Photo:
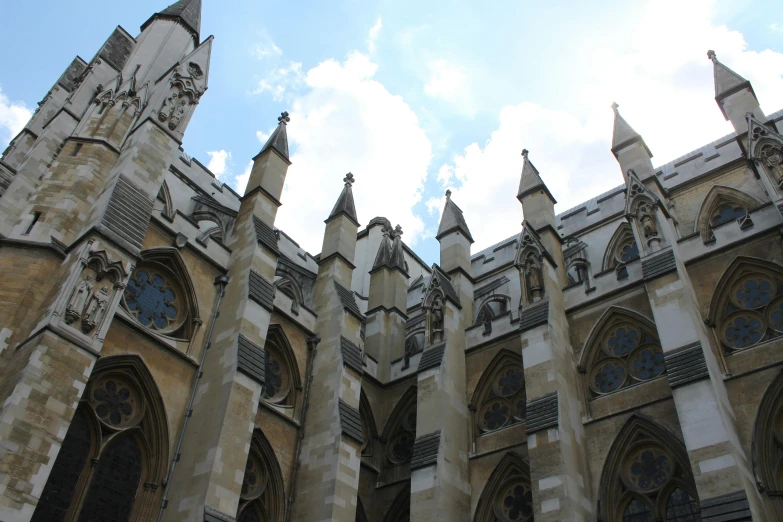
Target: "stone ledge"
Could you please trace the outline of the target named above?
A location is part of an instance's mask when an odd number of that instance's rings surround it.
[[[673,389],[709,378],[709,374],[701,345],[698,341],[677,349],[669,353],[665,354],[665,363],[669,385]]]
[[[349,340],[341,336],[340,340],[341,344],[341,351],[344,365],[354,370],[360,375],[362,375],[364,371],[364,367],[361,349]]]
[[[417,438],[414,443],[413,455],[411,461],[411,470],[414,470],[436,464],[439,446],[441,432],[437,431]]]
[[[424,351],[420,360],[417,372],[422,372],[430,369],[440,367],[445,351],[446,342],[445,341],[440,344],[432,347]]]
[[[245,374],[262,385],[265,383],[265,352],[263,348],[240,334],[238,337],[238,363],[237,370]]]
[[[549,303],[548,299],[531,305],[521,311],[519,322],[520,324],[519,329],[521,333],[547,323],[548,321]]]
[[[360,414],[359,410],[352,407],[339,398],[339,413],[342,432],[345,435],[353,439],[361,445],[364,441],[362,431]]]
[[[557,392],[553,393],[527,403],[526,410],[526,432],[530,434],[546,429],[558,426],[558,399]]]
[[[274,304],[275,288],[271,283],[266,280],[259,274],[252,270],[249,271],[249,292],[248,297],[270,312],[274,310]]]
[[[751,521],[752,517],[747,497],[745,491],[742,490],[737,492],[727,494],[701,501],[700,503],[702,522]]]
[[[676,270],[676,263],[673,251],[670,247],[668,250],[662,253],[642,259],[643,280],[648,281]]]

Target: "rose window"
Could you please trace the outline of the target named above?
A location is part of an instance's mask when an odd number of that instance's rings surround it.
[[[90,396],[90,403],[99,419],[110,427],[119,429],[131,426],[140,415],[140,406],[139,396],[134,387],[122,379],[115,376],[109,376],[99,380],[92,386]]]
[[[387,456],[390,461],[395,464],[400,464],[409,462],[412,456],[415,439],[417,414],[414,404],[402,415],[400,423],[394,434],[391,438],[387,447]]]
[[[290,388],[288,372],[287,368],[275,348],[268,345],[265,349],[265,379],[263,391],[263,398],[268,401],[276,403],[285,402]]]
[[[246,500],[259,497],[264,491],[266,484],[266,473],[258,458],[252,452],[248,458],[241,490],[241,497]]]
[[[731,287],[728,296],[724,298],[723,313],[717,327],[721,342],[731,351],[742,350],[758,344],[763,341],[783,334],[783,300],[780,283],[773,278],[766,275],[755,275],[741,279]]]
[[[665,372],[664,358],[662,350],[658,341],[654,336],[635,325],[628,323],[620,323],[614,325],[605,336],[589,375],[589,386],[597,394],[607,394],[621,389],[628,386],[656,378]]]
[[[671,460],[667,453],[655,448],[644,448],[631,455],[629,461],[629,465],[626,478],[633,490],[646,493],[658,490],[664,486],[672,476],[673,472],[673,465]]]
[[[502,522],[531,521],[533,516],[532,493],[529,484],[520,480],[515,480],[503,489],[496,502],[495,509],[495,513]]]
[[[173,281],[173,277],[164,268],[151,265],[143,265],[134,271],[127,284],[123,297],[124,306],[135,318],[141,325],[165,333],[171,333],[182,325],[185,316],[182,301],[182,293]]]
[[[485,392],[484,397],[478,408],[477,418],[480,430],[484,432],[490,432],[521,421],[525,416],[526,400],[524,382],[524,373],[522,367],[517,364],[509,365],[507,364],[494,374],[488,392]]]

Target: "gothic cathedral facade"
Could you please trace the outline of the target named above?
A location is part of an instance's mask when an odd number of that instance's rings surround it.
[[[470,221],[448,194],[437,235],[441,262],[428,267],[402,240],[402,231],[383,216],[361,225],[352,196],[353,175],[335,179],[336,204],[325,222],[322,251],[312,256],[274,224],[289,161],[287,113],[255,159],[245,194],[234,193],[180,147],[187,126],[208,85],[212,39],[200,40],[201,0],[181,0],[150,17],[136,38],[118,26],[90,62],[75,58],[0,159],[0,520],[7,522],[93,521],[410,522],[610,522],[783,520],[783,111],[765,116],[749,82],[708,53],[714,65],[716,105],[736,131],[658,168],[644,140],[615,109],[612,149],[626,183],[558,215],[553,194],[525,150],[517,195],[525,219],[519,232],[486,250],[471,253]]]

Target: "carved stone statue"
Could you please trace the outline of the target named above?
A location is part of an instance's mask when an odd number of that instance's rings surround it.
[[[528,285],[529,295],[532,301],[535,302],[541,299],[543,295],[543,286],[541,270],[537,263],[533,259],[529,259],[525,266],[525,274]]]
[[[648,205],[644,204],[639,206],[637,214],[642,230],[643,235],[648,241],[654,238],[658,238],[658,232],[654,217],[653,216],[653,209]]]
[[[760,156],[765,166],[771,174],[776,183],[780,186],[783,185],[783,151],[779,148],[765,147]]]
[[[88,333],[98,325],[106,311],[109,300],[108,287],[104,286],[101,289],[93,294],[86,308],[85,308],[82,320],[82,330],[84,333]]]
[[[431,314],[430,326],[431,330],[431,343],[440,342],[443,338],[443,322],[444,320],[443,303],[441,296],[436,296],[432,302],[430,314]]]
[[[66,324],[71,324],[80,318],[81,318],[86,306],[87,301],[92,293],[94,286],[92,282],[92,278],[89,274],[81,283],[76,286],[66,308],[65,319]]]

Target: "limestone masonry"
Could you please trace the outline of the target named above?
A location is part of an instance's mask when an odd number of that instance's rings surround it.
[[[471,252],[470,221],[448,192],[438,232],[440,263],[429,267],[403,242],[403,231],[385,216],[361,222],[352,195],[353,174],[335,173],[334,208],[326,218],[322,251],[314,257],[274,225],[289,161],[287,112],[254,161],[245,195],[236,194],[180,146],[192,115],[208,86],[212,37],[200,41],[201,0],[181,0],[150,18],[135,38],[118,26],[90,62],[75,57],[0,159],[0,522],[54,521],[442,522],[593,521],[613,522],[783,520],[783,134],[783,111],[765,116],[749,82],[708,53],[714,65],[715,100],[736,132],[657,168],[645,142],[614,107],[613,149],[626,183],[557,216],[544,165],[533,166],[534,152],[524,151],[518,194],[524,221],[518,234],[480,252]]]

